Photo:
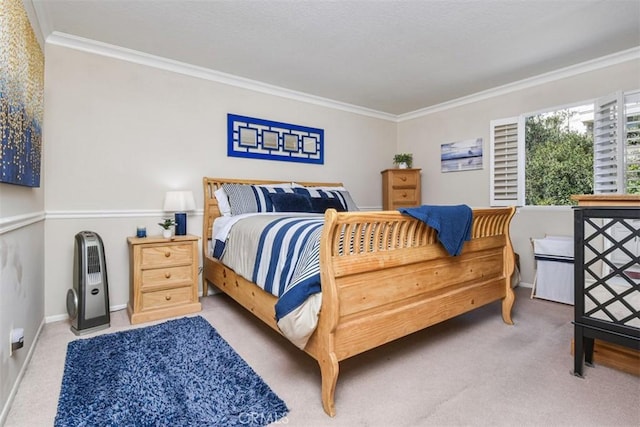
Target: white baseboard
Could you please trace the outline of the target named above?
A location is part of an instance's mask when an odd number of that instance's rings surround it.
[[[22,380],[24,376],[31,359],[34,353],[36,346],[46,321],[43,320],[40,325],[35,335],[24,362],[19,372],[15,382],[12,387],[7,400],[0,414],[0,426],[5,425],[6,420],[16,394]]]
[[[65,320],[69,318],[69,315],[66,313],[62,314],[58,314],[58,315],[47,316],[45,319],[45,323],[50,323]],[[121,310],[126,309],[127,305],[125,304],[120,304],[122,305],[118,305],[110,306],[109,312],[113,312]]]

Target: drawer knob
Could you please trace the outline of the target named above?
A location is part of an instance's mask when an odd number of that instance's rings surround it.
[[[171,295],[166,295],[165,298],[168,302],[169,301],[171,300]]]
[[[169,279],[171,277],[171,273],[170,272],[166,272],[164,276],[165,276],[165,278]]]
[[[406,198],[407,197],[407,193],[405,192],[403,192],[402,195],[403,198]]]
[[[166,258],[170,257],[171,253],[170,251],[166,251],[164,254]]]
[[[401,176],[398,178],[402,181],[406,181],[407,179],[407,177],[405,176]]]

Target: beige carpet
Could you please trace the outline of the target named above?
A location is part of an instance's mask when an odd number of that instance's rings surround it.
[[[572,358],[569,352],[573,330],[571,323],[573,307],[529,298],[530,289],[518,287],[514,314],[515,327],[502,324],[499,304],[495,303],[341,363],[336,395],[336,418],[327,417],[321,407],[319,367],[314,361],[223,295],[204,297],[201,313],[288,405],[290,412],[280,423],[292,426],[452,426],[472,425],[517,426],[640,426],[640,378],[605,367],[585,368],[586,378],[580,379],[571,375]],[[45,326],[7,418],[6,426],[49,426],[53,424],[61,382],[67,342],[76,338],[65,321]],[[102,333],[109,333],[131,328],[124,311],[113,313],[111,327]]]

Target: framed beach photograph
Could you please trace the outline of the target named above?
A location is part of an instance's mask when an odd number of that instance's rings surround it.
[[[441,172],[449,172],[482,169],[483,165],[483,138],[471,139],[449,143],[441,144]]]

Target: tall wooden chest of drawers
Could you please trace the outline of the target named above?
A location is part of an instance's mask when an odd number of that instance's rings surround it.
[[[381,172],[382,176],[383,190],[383,210],[394,210],[401,207],[409,207],[421,205],[421,177],[420,173],[421,169],[397,169],[388,169]]]
[[[130,292],[127,310],[132,324],[171,317],[201,311],[201,305],[198,299],[198,237],[189,235],[166,238],[149,236],[145,238],[129,237],[128,241],[130,256]]]

